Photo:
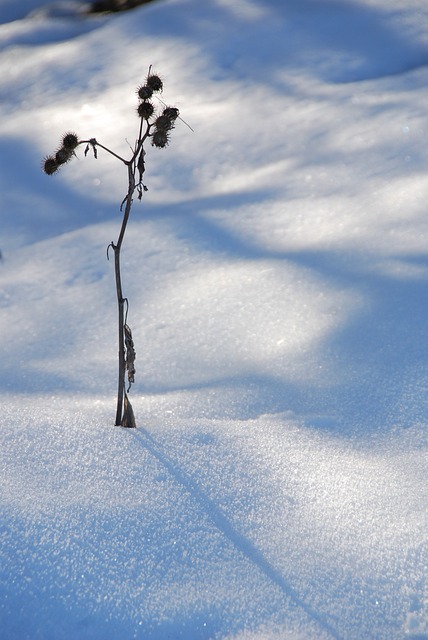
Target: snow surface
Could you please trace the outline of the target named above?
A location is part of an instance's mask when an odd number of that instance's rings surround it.
[[[82,3],[0,0],[0,134],[1,174],[0,279],[1,489],[0,637],[4,640],[209,639],[248,640],[428,640],[428,345],[427,326],[428,6],[414,0],[165,0],[123,14],[85,17]],[[178,106],[194,133],[180,121],[167,150],[148,149],[146,179],[149,190],[134,206],[123,250],[123,278],[137,355],[137,378],[131,394],[138,429],[114,428],[116,377],[116,315],[113,264],[106,260],[106,246],[117,237],[126,185],[126,168],[100,150],[98,160],[82,152],[56,177],[41,173],[41,158],[54,151],[65,130],[94,138],[126,156],[137,132],[136,94],[150,64],[165,78],[164,102]]]

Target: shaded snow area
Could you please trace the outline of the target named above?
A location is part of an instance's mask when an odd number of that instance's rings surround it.
[[[428,6],[413,0],[160,0],[126,13],[87,17],[84,3],[0,0],[0,429],[1,488],[0,637],[4,640],[207,640],[428,640],[428,255]],[[99,149],[98,160],[79,147],[75,158],[52,178],[41,171],[42,158],[55,151],[64,132],[75,131],[81,139],[93,138],[125,157],[138,132],[136,88],[143,84],[150,64],[164,79],[163,101],[180,109],[179,119],[167,149],[147,148],[145,181],[149,190],[134,204],[122,252],[122,275],[136,351],[136,381],[130,393],[138,429],[114,428],[117,357],[116,305],[113,261],[106,258],[107,245],[117,238],[121,221],[120,204],[127,190],[126,166]]]

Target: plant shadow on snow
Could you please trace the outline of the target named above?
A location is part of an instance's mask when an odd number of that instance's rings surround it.
[[[142,429],[130,434],[117,431],[106,434],[105,427],[91,433],[76,426],[68,430],[53,421],[43,429],[24,428],[15,436],[25,450],[19,481],[14,488],[18,504],[23,487],[28,486],[30,493],[24,516],[17,512],[4,510],[2,533],[7,551],[0,572],[0,589],[7,597],[0,611],[7,625],[2,627],[8,638],[25,637],[22,630],[30,628],[44,629],[43,639],[69,638],[74,630],[79,638],[128,637],[163,640],[169,636],[199,640],[227,636],[263,622],[264,616],[285,615],[278,609],[278,604],[293,615],[298,610],[328,637],[340,638],[334,627],[334,615],[319,611],[308,595],[302,596],[258,544],[242,531],[236,510],[212,497],[199,473],[196,479],[177,458],[174,448]],[[224,443],[220,443],[218,466],[227,472]],[[262,602],[267,592],[273,595],[272,605]],[[247,485],[244,496],[251,502],[251,489]],[[14,574],[14,581],[1,579]],[[20,610],[20,617],[7,614]],[[39,496],[39,502],[32,500],[31,494]],[[99,466],[100,455],[106,465]]]
[[[175,462],[168,457],[150,433],[144,429],[140,429],[136,436],[144,448],[149,451],[174,478],[192,497],[226,539],[262,574],[267,578],[269,582],[279,587],[283,594],[294,606],[298,607],[313,621],[332,637],[337,639],[341,637],[324,617],[317,612],[307,601],[301,597],[275,566],[271,564],[261,549],[239,530],[224,513],[217,503],[208,496],[191,477],[184,473]]]

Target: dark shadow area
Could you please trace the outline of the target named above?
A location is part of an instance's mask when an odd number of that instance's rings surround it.
[[[116,208],[91,197],[90,191],[83,197],[62,181],[59,176],[48,176],[42,172],[42,158],[37,157],[33,146],[19,138],[4,138],[0,138],[0,155],[2,162],[0,177],[0,213],[1,217],[0,238],[4,259],[7,259],[8,247],[19,239],[19,244],[30,244],[57,236],[97,222],[114,219],[119,209],[119,202]],[[9,184],[16,184],[18,175],[22,176],[19,192],[10,189]],[[85,162],[85,157],[79,161]]]
[[[86,2],[54,2],[35,0],[1,0],[0,5],[0,52],[10,46],[37,46],[65,41],[89,32],[103,24],[103,21],[88,18]],[[10,31],[7,27],[8,23],[15,23]],[[2,30],[2,25],[7,25]],[[32,28],[28,29],[30,23]]]
[[[193,203],[192,210],[186,212],[186,205],[149,209],[148,218],[152,219],[167,216],[180,239],[187,238],[197,250],[238,260],[287,262],[311,271],[331,288],[349,292],[365,302],[362,309],[354,314],[343,327],[334,331],[319,347],[321,362],[323,353],[337,363],[333,381],[324,380],[322,385],[288,382],[286,362],[281,377],[250,371],[237,377],[227,377],[196,385],[156,387],[144,386],[147,393],[167,393],[173,391],[210,391],[211,403],[206,412],[214,417],[248,419],[264,413],[272,413],[292,410],[301,415],[326,415],[332,417],[317,424],[349,435],[359,430],[388,428],[391,424],[407,424],[428,418],[428,327],[426,320],[428,309],[428,285],[426,277],[397,276],[385,273],[372,266],[371,259],[358,255],[353,258],[351,252],[317,251],[273,252],[251,244],[204,214],[214,203],[217,207],[221,203],[214,198],[215,202],[203,201]],[[403,266],[428,268],[428,254],[397,256]],[[225,390],[236,391],[236,402],[228,410],[224,405]],[[408,392],[413,385],[418,389],[417,394]]]
[[[415,34],[396,12],[386,12],[352,1],[327,0],[323,2],[316,0],[266,0],[255,4],[262,12],[256,20],[244,11],[236,11],[231,3],[210,7],[203,3],[189,11],[172,7],[163,21],[149,12],[137,13],[132,37],[138,37],[142,27],[153,36],[169,36],[190,41],[204,33],[204,52],[210,56],[217,79],[237,78],[241,81],[247,79],[272,86],[278,85],[278,71],[283,72],[284,80],[279,84],[283,90],[288,72],[292,75],[301,68],[324,81],[335,83],[357,82],[406,72],[428,63],[428,49],[421,34]]]
[[[45,23],[35,24],[31,30],[21,34],[12,34],[9,39],[6,35],[0,40],[0,53],[10,47],[18,47],[22,46],[33,47],[43,46],[71,40],[79,37],[100,27],[102,24],[93,21],[78,19],[68,19],[67,21],[63,20],[59,21],[54,30],[50,23]]]
[[[325,0],[265,0],[254,5],[261,13],[259,18],[255,19],[231,5],[211,6],[201,3],[190,11],[181,6],[171,6],[160,21],[157,13],[135,10],[147,5],[161,4],[161,0],[99,0],[92,3],[88,13],[68,12],[66,7],[51,17],[66,18],[53,34],[52,28],[40,26],[41,32],[36,29],[13,39],[13,44],[36,45],[75,37],[102,24],[83,18],[105,13],[117,14],[123,11],[134,10],[135,20],[130,38],[141,38],[143,34],[169,36],[191,42],[204,30],[204,52],[210,56],[219,80],[229,77],[247,78],[274,86],[278,83],[278,70],[292,73],[303,67],[322,80],[334,83],[356,82],[410,71],[428,63],[428,49],[417,24],[412,26],[402,19],[399,11],[383,11],[355,1]],[[18,11],[16,4],[2,7],[1,17],[4,22],[24,18],[41,5],[27,0]],[[285,79],[280,83],[282,88],[287,83]]]
[[[3,0],[0,4],[0,25],[6,23],[25,18],[29,14],[36,9],[40,7],[40,0]]]
[[[329,338],[323,349],[338,356],[338,366],[346,375],[341,385],[328,391],[330,407],[347,422],[362,430],[387,428],[395,424],[409,427],[412,423],[428,420],[428,326],[426,320],[428,309],[428,277],[400,278],[358,269],[358,258],[353,262],[350,256],[305,252],[294,257],[296,263],[315,270],[327,282],[354,292],[367,301],[367,307],[350,319],[348,324]],[[428,268],[428,255],[400,257],[401,262],[411,264],[415,261]],[[326,392],[318,392],[322,399]],[[318,398],[313,410],[318,404]]]

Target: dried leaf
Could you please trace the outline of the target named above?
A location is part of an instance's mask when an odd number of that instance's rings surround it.
[[[135,368],[134,364],[136,357],[136,353],[134,347],[134,343],[132,337],[132,333],[130,328],[126,323],[124,326],[125,337],[126,357],[125,356],[126,363],[126,367],[128,374],[128,380],[129,384],[127,392],[129,392],[131,386],[135,380]]]
[[[126,393],[125,392],[124,399],[124,411],[121,426],[129,428],[136,428],[136,423],[134,413],[130,402]]]
[[[139,179],[141,183],[143,173],[145,172],[145,163],[144,158],[146,154],[145,150],[142,148],[139,156],[137,164],[137,168],[139,172]]]

